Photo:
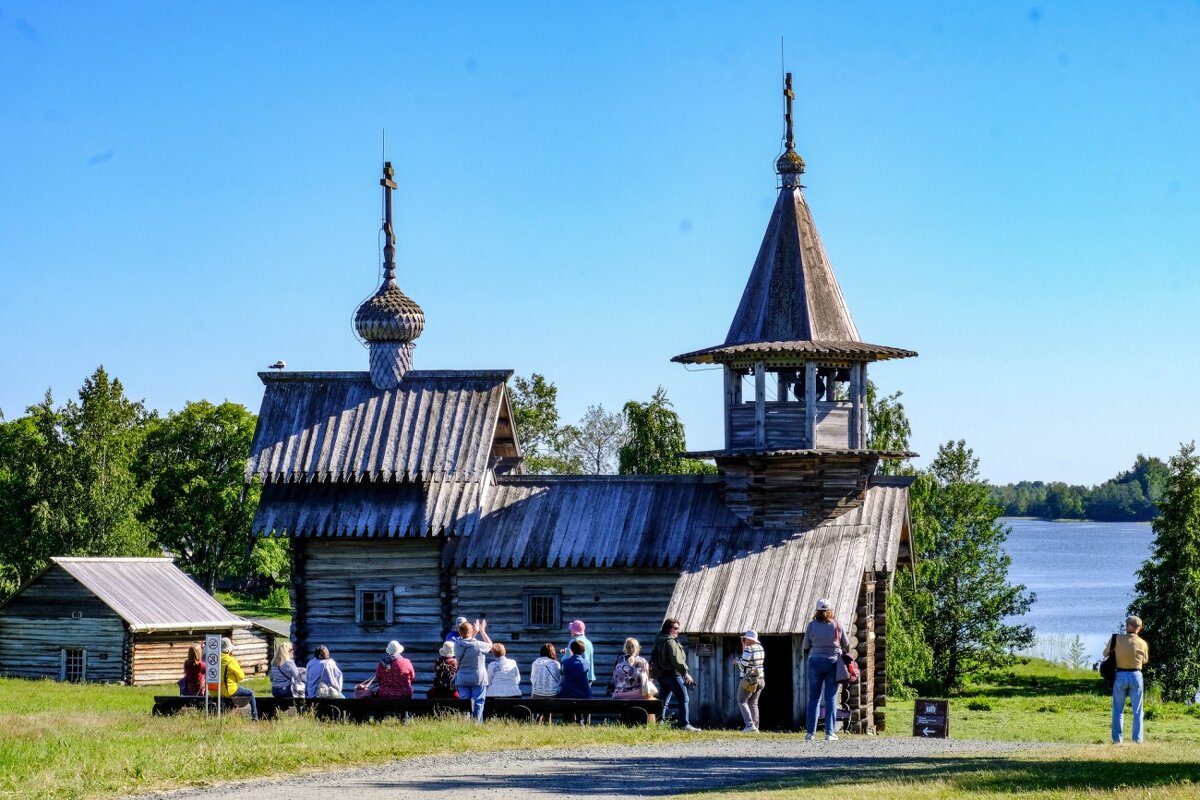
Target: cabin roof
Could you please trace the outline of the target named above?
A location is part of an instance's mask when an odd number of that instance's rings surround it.
[[[426,483],[350,483],[330,482],[315,484],[277,483],[264,485],[253,525],[254,533],[295,537],[407,538],[456,533],[461,535],[470,533],[478,519],[481,498],[488,481],[458,481],[447,475]]]
[[[89,558],[55,557],[50,560],[68,573],[123,619],[131,631],[139,632],[154,631],[245,628],[252,627],[250,622],[228,611],[184,573],[168,558]]]
[[[457,546],[456,562],[466,568],[542,567],[648,567],[677,568],[690,552],[702,549],[710,538],[725,538],[745,525],[720,501],[718,479],[706,476],[501,476],[488,494],[477,529]]]
[[[867,525],[836,524],[821,527],[747,549],[741,553],[719,553],[687,563],[676,584],[666,614],[679,620],[682,631],[737,635],[749,628],[761,635],[788,634],[803,631],[814,612],[817,598],[830,599],[837,619],[848,627],[861,586],[871,533]]]
[[[424,481],[447,475],[463,481],[480,481],[495,459],[519,457],[520,451],[512,426],[505,384],[512,371],[408,371],[394,389],[376,389],[367,372],[298,372],[258,373],[266,387],[246,472],[247,481],[258,475],[265,483],[340,481]]]
[[[849,525],[862,524],[867,526],[875,536],[868,546],[866,569],[884,572],[893,571],[898,563],[901,543],[909,538],[911,526],[909,507],[909,488],[916,479],[910,476],[875,476],[870,479],[870,485],[863,503],[836,519],[836,523]]]

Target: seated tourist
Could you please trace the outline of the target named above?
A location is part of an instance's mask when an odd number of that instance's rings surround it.
[[[220,672],[222,677],[221,684],[221,696],[225,698],[248,697],[251,711],[251,717],[257,721],[258,718],[256,699],[252,690],[238,685],[245,677],[244,673],[238,661],[233,655],[233,644],[230,638],[222,636],[221,643]]]
[[[404,649],[400,643],[393,640],[387,646],[385,655],[380,658],[375,670],[376,694],[379,698],[402,699],[411,699],[413,695],[413,682],[415,678],[415,671],[410,661],[402,656]]]
[[[517,662],[506,655],[506,648],[504,644],[499,642],[493,642],[491,651],[496,660],[492,661],[488,666],[488,684],[487,695],[494,698],[499,697],[522,697],[520,686],[521,675]]]
[[[308,664],[306,668],[306,696],[310,699],[339,699],[344,698],[343,690],[343,674],[335,661],[331,658],[329,649],[322,644],[316,648],[314,657]]]
[[[624,644],[624,653],[615,660],[612,680],[614,688],[612,695],[613,699],[646,699],[654,696],[655,692],[648,675],[648,663],[640,655],[640,644],[635,638],[627,638]]]
[[[566,698],[591,698],[592,694],[590,682],[588,678],[590,667],[584,655],[586,648],[582,641],[575,639],[570,644],[569,648],[571,655],[562,662],[563,676],[558,696]]]
[[[269,673],[271,684],[272,697],[281,698],[303,698],[305,694],[305,670],[297,666],[295,660],[294,645],[289,641],[281,641],[276,646],[275,653]]]
[[[455,699],[459,697],[456,685],[456,678],[458,666],[457,661],[454,656],[454,646],[452,641],[444,641],[439,651],[439,656],[435,662],[433,682],[426,696],[431,699]]]

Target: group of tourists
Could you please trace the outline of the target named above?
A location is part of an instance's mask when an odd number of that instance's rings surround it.
[[[522,667],[508,655],[506,645],[488,637],[486,619],[458,618],[445,637],[433,667],[433,681],[427,693],[428,698],[470,699],[473,719],[482,722],[486,698],[522,697]],[[653,699],[661,694],[664,718],[669,718],[674,705],[673,724],[686,731],[699,731],[692,723],[689,689],[694,683],[680,639],[680,622],[670,617],[664,621],[647,660],[637,639],[627,638],[613,665],[605,693],[615,699]],[[823,705],[826,740],[836,740],[837,664],[849,648],[848,637],[834,618],[831,604],[822,598],[805,632],[804,647],[808,662],[807,740],[815,737],[819,705]],[[530,698],[592,698],[597,679],[595,651],[583,620],[575,619],[568,624],[569,639],[561,649],[547,641],[529,668]],[[344,698],[344,675],[325,644],[317,647],[304,668],[297,663],[294,645],[288,640],[277,644],[269,672],[272,696],[279,698]],[[746,734],[760,730],[759,701],[766,684],[764,649],[755,630],[745,630],[741,637],[742,653],[733,663],[738,675],[736,702]],[[393,699],[412,699],[415,670],[399,641],[390,641],[375,666],[374,676],[354,687],[354,696]],[[224,698],[247,697],[253,717],[258,718],[254,692],[239,685],[245,675],[233,652],[231,639],[222,638],[220,695]],[[190,648],[180,684],[181,695],[205,694],[204,667],[200,645]],[[1134,739],[1140,740],[1140,717],[1135,718]],[[1114,711],[1114,738],[1119,737],[1119,718]]]

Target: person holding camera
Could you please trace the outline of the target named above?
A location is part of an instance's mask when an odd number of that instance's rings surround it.
[[[474,624],[464,621],[458,627],[459,638],[453,641],[454,654],[458,667],[455,680],[460,698],[471,698],[471,714],[477,723],[482,723],[488,678],[486,670],[486,655],[491,652],[492,643],[486,632],[486,619],[476,619]]]

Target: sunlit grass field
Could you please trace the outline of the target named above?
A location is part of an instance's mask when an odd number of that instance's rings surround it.
[[[651,744],[739,736],[736,732],[679,733],[662,727],[535,725],[497,721],[478,728],[458,718],[415,720],[411,723],[339,724],[286,715],[274,721],[254,723],[240,713],[218,720],[192,712],[164,718],[151,716],[152,698],[175,687],[130,687],[0,679],[0,797],[60,798],[99,797],[187,786],[204,786],[219,781],[380,763],[417,755],[606,744]],[[1049,798],[1086,797],[1200,797],[1200,710],[1172,704],[1150,703],[1146,745],[1108,746],[1109,700],[1099,691],[1096,673],[1071,671],[1033,660],[997,675],[951,700],[951,735],[959,739],[1048,741],[1063,746],[1006,756],[896,759],[880,765],[840,767],[791,781],[739,788],[735,795],[756,798],[826,797],[833,791],[861,798],[1003,796]],[[891,700],[887,736],[910,735],[912,701]],[[268,692],[264,678],[248,682],[260,695]],[[761,737],[765,750],[776,736]]]

